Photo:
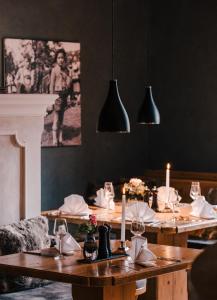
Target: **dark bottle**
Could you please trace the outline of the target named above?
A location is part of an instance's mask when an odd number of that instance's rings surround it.
[[[156,186],[154,186],[152,190],[152,204],[151,208],[155,211],[158,211],[158,205],[157,196],[158,192]]]
[[[107,247],[109,254],[109,256],[112,256],[111,248],[110,241],[110,234],[112,227],[108,224],[104,224],[107,228],[108,229],[107,234]]]
[[[103,225],[102,225],[98,227],[99,237],[98,255],[97,259],[104,259],[109,257],[109,253],[107,245],[107,236],[108,230],[107,226]]]
[[[56,239],[55,238],[51,238],[50,243],[50,248],[52,248],[56,246]]]
[[[144,195],[144,202],[148,204],[149,206],[149,201],[150,191],[148,187],[149,186],[145,186]]]

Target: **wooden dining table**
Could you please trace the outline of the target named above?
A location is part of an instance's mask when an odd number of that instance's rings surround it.
[[[0,256],[0,270],[9,274],[28,276],[57,281],[68,283],[72,283],[72,292],[73,300],[134,300],[136,291],[136,281],[142,279],[173,273],[181,270],[185,270],[191,268],[192,263],[197,256],[201,253],[201,250],[192,249],[162,245],[150,244],[147,246],[157,257],[155,266],[146,267],[133,263],[132,259],[128,256],[110,259],[92,263],[84,263],[79,261],[82,257],[82,252],[78,251],[72,256],[67,256],[62,260],[56,260],[52,257],[47,257],[39,255],[34,252],[30,253],[20,253],[3,256]],[[115,241],[112,246],[114,250],[120,243]]]
[[[180,213],[175,213],[176,219],[174,223],[173,216],[171,212],[157,212],[155,216],[155,220],[145,223],[145,232],[149,238],[150,242],[169,245],[187,247],[187,242],[189,233],[199,230],[203,229],[217,226],[217,219],[206,219],[190,216],[181,217]],[[89,206],[91,213],[96,215],[98,225],[103,225],[101,224],[107,223],[112,226],[112,230],[119,234],[121,226],[121,203],[119,202],[115,204],[115,210],[110,210],[106,209],[95,206]],[[55,220],[55,218],[60,216],[65,218],[68,223],[77,224],[81,224],[88,220],[88,216],[74,215],[62,213],[58,210],[50,210],[48,211],[43,211],[42,215],[47,217],[50,220]],[[130,231],[131,222],[126,220],[126,230]]]
[[[189,234],[195,231],[217,226],[217,219],[210,219],[210,220],[188,216],[183,217],[178,213],[176,213],[176,221],[172,220],[172,213],[166,212],[156,213],[155,221],[147,223],[145,229],[145,234],[147,237],[149,242],[164,245],[187,247],[187,242]],[[188,300],[187,283],[187,275],[185,271],[180,271],[178,272],[172,273],[160,276],[156,279],[149,281],[147,292],[143,299],[154,300]],[[115,210],[109,210],[90,205],[91,212],[96,215],[98,224],[108,223],[112,226],[112,230],[115,231],[118,237],[120,236],[121,220],[121,203],[115,203]],[[83,223],[89,218],[86,216],[79,216],[67,214],[61,214],[58,210],[42,211],[42,215],[46,216],[48,219],[53,220],[58,216],[64,216],[68,223],[77,224]],[[127,237],[130,238],[130,222],[126,220],[126,225]]]

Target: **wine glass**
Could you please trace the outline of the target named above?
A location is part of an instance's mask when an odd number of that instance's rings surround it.
[[[115,194],[114,195],[114,190],[112,182],[105,182],[104,185],[104,194],[107,201],[107,207],[110,208],[110,200],[111,202],[114,198]]]
[[[130,230],[131,232],[134,236],[141,236],[145,231],[145,225],[143,219],[140,217],[136,217],[132,219],[131,226]]]
[[[196,200],[201,194],[200,182],[192,182],[190,192],[190,197],[194,200]]]
[[[59,255],[55,258],[58,259],[63,259],[64,257],[62,253],[62,239],[66,234],[68,231],[67,223],[66,219],[62,218],[56,218],[54,222],[54,225],[53,232],[57,239],[59,239]]]
[[[179,198],[178,191],[176,190],[170,190],[169,193],[168,202],[170,206],[170,207],[172,210],[172,220],[174,221],[176,220],[175,213],[175,208],[176,206],[179,202]]]

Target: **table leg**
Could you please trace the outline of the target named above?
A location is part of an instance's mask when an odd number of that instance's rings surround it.
[[[187,287],[187,274],[186,270],[181,270],[183,271],[180,271],[169,274],[164,275],[157,278],[157,299],[161,300],[165,299],[178,300],[187,300],[188,298]],[[158,233],[157,238],[157,243],[160,244],[170,245],[174,246],[187,247],[187,242],[188,234],[186,233],[172,234]]]
[[[133,283],[129,283],[121,285],[114,286],[96,287],[90,287],[72,286],[72,294],[73,300],[126,300],[135,300],[136,285],[135,282],[131,282]]]
[[[139,300],[188,300],[187,285],[187,272],[184,270],[180,271],[163,275],[148,280],[147,291],[145,294],[140,296]],[[187,241],[188,235],[187,233],[171,234],[167,234],[158,232],[160,233],[149,235],[147,232],[147,237],[149,242],[166,245],[185,247],[187,247]]]
[[[159,276],[157,284],[157,291],[159,299],[183,300],[188,300],[187,283],[187,274],[186,270],[181,270],[183,271],[180,271],[169,274],[163,276]],[[181,233],[170,235],[159,233],[157,237],[157,242],[158,244],[162,244],[183,247],[187,247],[187,243],[188,233],[183,232],[185,233]],[[165,296],[165,288],[169,291],[171,296],[169,298],[166,292],[166,298]]]
[[[184,270],[176,272],[159,276],[156,278],[148,279],[147,284],[147,292],[139,296],[139,300],[188,300],[187,285],[187,272]],[[157,233],[151,233],[147,232],[145,235],[150,243],[155,243],[165,245],[184,247],[188,247],[187,246],[188,233],[167,234],[159,232]],[[127,238],[130,239],[130,234],[128,230],[127,234]]]

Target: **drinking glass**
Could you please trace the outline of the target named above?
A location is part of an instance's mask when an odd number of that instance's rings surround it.
[[[137,218],[133,218],[131,223],[131,227],[130,229],[131,233],[135,236],[141,236],[145,231],[145,225],[143,219],[139,217],[135,217]]]
[[[53,232],[57,239],[58,237],[59,241],[59,255],[55,258],[58,259],[63,259],[64,257],[62,253],[62,239],[66,234],[68,231],[67,223],[66,219],[62,218],[56,218],[54,222],[54,225]]]
[[[179,198],[178,191],[176,190],[170,190],[168,200],[168,204],[169,202],[170,207],[172,210],[172,220],[174,221],[176,220],[175,213],[175,208],[176,206],[179,202]]]
[[[110,208],[110,200],[111,202],[114,198],[115,194],[114,195],[114,190],[112,182],[105,182],[104,185],[104,191],[105,197],[107,200],[107,205],[108,203],[107,207]]]
[[[196,200],[201,194],[200,182],[192,182],[190,192],[190,197],[194,200]]]

